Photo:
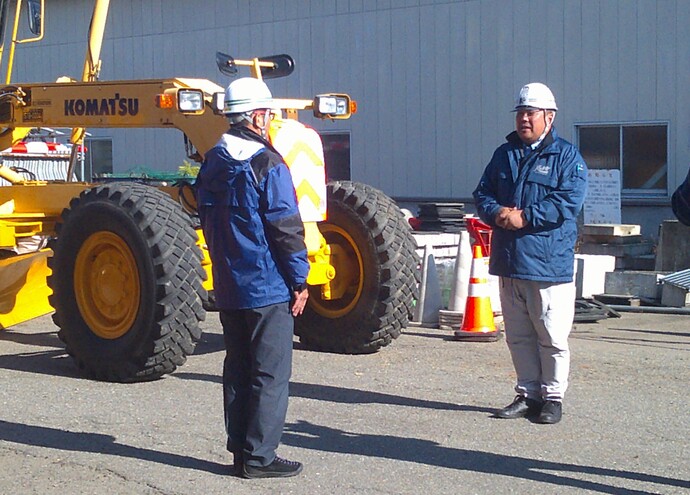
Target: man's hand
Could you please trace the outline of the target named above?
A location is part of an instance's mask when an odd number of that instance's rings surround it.
[[[508,215],[514,209],[507,207],[501,207],[496,215],[495,220],[496,225],[501,228],[507,228],[506,224]]]
[[[502,207],[497,214],[495,220],[496,225],[507,230],[518,230],[524,228],[527,224],[523,211],[519,209],[514,208]]]
[[[302,314],[307,302],[309,296],[308,289],[305,289],[300,292],[296,291],[293,292],[293,300],[291,308],[292,316],[296,317]]]

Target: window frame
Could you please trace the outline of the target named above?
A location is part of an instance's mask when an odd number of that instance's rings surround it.
[[[621,201],[649,202],[653,202],[670,199],[670,192],[671,150],[671,126],[669,120],[643,120],[639,121],[587,121],[574,123],[574,134],[578,148],[581,149],[580,129],[584,128],[603,127],[618,127],[618,137],[619,169],[621,177]],[[666,131],[666,189],[635,189],[623,187],[625,172],[624,152],[623,133],[625,128],[636,127],[651,127],[653,126],[664,127]]]
[[[328,130],[321,130],[317,131],[324,145],[324,164],[326,168],[326,173],[327,181],[338,180],[352,180],[352,131],[348,129],[336,130],[330,129]],[[338,136],[343,135],[347,136],[348,151],[347,178],[334,178],[329,175],[329,167],[327,155],[326,146],[323,138],[327,136]]]
[[[110,142],[110,159],[111,167],[110,174],[114,173],[114,164],[115,146],[113,137],[108,135],[92,135],[86,137],[84,140],[84,145],[87,150],[84,156],[84,161],[82,165],[81,173],[89,177],[86,179],[82,178],[82,180],[93,181],[94,177],[94,162],[98,160],[98,156],[94,161],[93,145],[93,142]]]

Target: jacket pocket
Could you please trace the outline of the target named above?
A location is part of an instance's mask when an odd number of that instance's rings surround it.
[[[555,241],[553,232],[545,231],[532,233],[530,236],[533,240],[532,252],[535,257],[546,262],[550,262],[555,252],[553,252]]]
[[[555,188],[557,184],[557,177],[549,171],[549,173],[539,172],[544,169],[538,166],[533,170],[531,171],[527,178],[527,182],[533,184],[537,184],[544,187],[551,189]]]
[[[543,173],[539,172],[540,168],[538,166],[530,172],[526,179],[522,197],[522,203],[523,207],[537,203],[544,199],[549,193],[556,189],[558,183],[556,176],[550,173]]]

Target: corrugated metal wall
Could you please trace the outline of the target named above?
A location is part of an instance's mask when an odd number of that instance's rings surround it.
[[[277,95],[303,97],[330,90],[351,93],[359,101],[359,113],[349,121],[312,123],[317,129],[352,131],[352,179],[372,184],[397,197],[462,199],[469,197],[491,153],[513,127],[512,105],[515,92],[525,82],[543,81],[552,88],[560,105],[557,126],[564,137],[573,140],[574,124],[579,122],[667,120],[670,124],[669,184],[672,188],[684,178],[690,158],[690,30],[690,2],[683,0],[502,0],[498,1],[386,0],[204,0],[112,0],[103,53],[102,79],[184,76],[203,77],[224,85],[228,82],[215,68],[214,53],[220,50],[240,58],[289,52],[296,60],[296,72],[287,79],[268,82]],[[19,48],[26,57],[16,63],[15,80],[53,80],[59,75],[80,76],[92,3],[88,0],[49,0],[45,43]],[[143,165],[161,169],[174,169],[185,159],[181,135],[175,131],[94,131],[94,135],[113,135],[116,172]]]

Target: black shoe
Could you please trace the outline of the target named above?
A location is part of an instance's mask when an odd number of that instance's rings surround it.
[[[542,406],[542,402],[537,400],[531,399],[518,395],[511,404],[498,411],[494,415],[493,417],[505,419],[513,419],[531,416],[535,416],[540,413]]]
[[[556,424],[561,420],[562,416],[562,403],[559,401],[551,400],[547,400],[542,407],[541,411],[537,419],[537,423],[548,424]]]
[[[243,465],[243,477],[252,479],[257,478],[289,477],[298,475],[303,470],[303,466],[300,462],[287,460],[276,456],[272,463],[267,466],[254,466],[246,464]]]

